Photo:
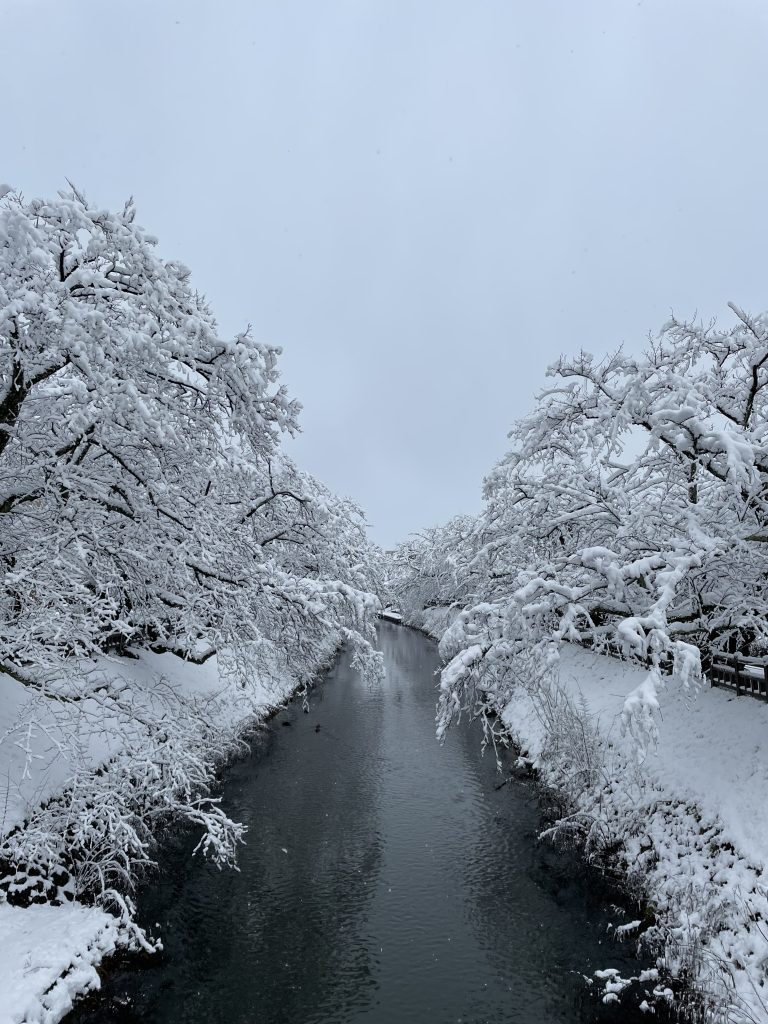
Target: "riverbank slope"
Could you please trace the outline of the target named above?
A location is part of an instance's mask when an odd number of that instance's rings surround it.
[[[258,678],[238,681],[229,677],[215,656],[198,666],[172,655],[137,651],[135,657],[103,659],[88,666],[88,672],[121,696],[132,717],[121,721],[114,707],[100,704],[97,686],[91,699],[63,705],[7,677],[0,691],[0,840],[5,851],[29,848],[31,862],[46,845],[66,841],[66,832],[82,807],[119,810],[123,828],[139,828],[140,809],[129,802],[146,798],[147,786],[126,788],[126,779],[135,780],[141,768],[160,774],[152,780],[156,786],[166,777],[171,788],[176,763],[181,756],[199,762],[201,780],[210,782],[222,757],[236,753],[240,739],[293,694],[303,684],[280,659],[265,660]],[[55,1024],[69,1011],[76,997],[99,985],[98,964],[119,948],[151,945],[129,920],[83,901],[73,879],[50,879],[31,863],[24,872],[6,873],[0,895],[0,1024]],[[331,661],[342,639],[331,632],[315,653],[318,673]],[[146,857],[151,856],[151,836],[142,834]],[[157,818],[158,828],[167,823],[168,814]],[[152,724],[150,732],[138,727],[136,722]],[[165,732],[158,737],[157,723],[164,723]]]
[[[621,727],[626,697],[644,681],[645,670],[570,644],[561,644],[554,684],[544,688],[519,685],[499,712],[505,728],[523,757],[555,796],[562,816],[551,833],[579,844],[587,856],[621,873],[627,885],[653,909],[655,921],[636,924],[669,972],[693,983],[707,1006],[708,1019],[738,1022],[768,1021],[768,817],[764,809],[768,781],[768,705],[707,686],[692,694],[670,684],[660,695],[658,743],[642,757]],[[414,625],[438,639],[454,617],[444,609],[429,609]]]

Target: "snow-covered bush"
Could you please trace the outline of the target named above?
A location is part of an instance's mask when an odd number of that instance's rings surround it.
[[[41,695],[25,707],[24,720],[13,724],[16,735],[45,718],[48,737],[59,742],[70,761],[72,773],[65,790],[32,810],[25,821],[0,839],[0,858],[9,873],[0,879],[0,889],[17,902],[91,898],[114,903],[131,889],[138,870],[151,864],[157,834],[165,824],[182,819],[203,829],[198,846],[219,866],[233,863],[244,828],[226,817],[210,793],[217,767],[241,748],[238,726],[227,722],[217,706],[227,695],[198,697],[182,694],[165,681],[159,681],[151,692],[139,691],[110,672],[94,673],[75,702],[63,702],[53,713],[40,705],[51,698]],[[118,753],[98,767],[77,756],[77,734],[89,737],[88,720],[96,718],[110,734],[110,745]]]

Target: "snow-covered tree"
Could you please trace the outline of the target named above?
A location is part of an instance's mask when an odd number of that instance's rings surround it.
[[[561,359],[550,371],[562,383],[543,395],[535,412],[515,428],[516,450],[504,462],[509,496],[515,502],[532,484],[561,503],[559,514],[542,517],[545,524],[560,531],[563,553],[517,595],[524,609],[542,601],[561,617],[561,630],[569,635],[605,636],[604,621],[626,653],[654,661],[670,654],[684,678],[696,670],[697,651],[765,635],[766,452],[765,429],[768,393],[768,321],[736,311],[738,322],[729,332],[672,320],[640,359],[620,352],[601,362],[583,353],[575,360]]]
[[[765,426],[768,413],[768,316],[753,317],[732,306],[737,322],[729,329],[671,320],[640,358],[620,351],[602,360],[582,352],[575,358],[561,358],[549,371],[556,384],[539,395],[535,409],[512,430],[513,447],[485,480],[486,507],[473,532],[479,543],[470,567],[477,598],[446,637],[443,653],[458,660],[447,667],[446,701],[456,707],[467,701],[459,689],[495,666],[511,664],[525,646],[564,638],[610,648],[650,665],[649,683],[627,706],[629,728],[648,726],[661,673],[668,669],[687,686],[696,681],[713,651],[728,645],[741,650],[766,638],[768,561],[768,443]],[[427,583],[415,565],[410,589]]]
[[[192,287],[186,267],[159,257],[155,240],[137,225],[132,201],[118,213],[98,209],[74,188],[51,201],[26,200],[11,191],[0,203],[0,628],[0,684],[24,686],[57,709],[57,736],[68,733],[63,716],[96,715],[132,752],[123,812],[99,802],[99,824],[85,824],[97,804],[86,786],[78,809],[64,801],[59,821],[73,822],[84,843],[79,848],[72,832],[57,832],[55,802],[33,827],[8,839],[0,858],[16,864],[27,858],[91,857],[98,828],[103,829],[91,877],[108,886],[112,869],[129,878],[133,862],[146,858],[151,822],[179,812],[207,828],[207,844],[221,861],[229,857],[239,832],[205,795],[216,760],[233,748],[233,735],[219,735],[206,719],[206,711],[162,688],[152,706],[133,697],[119,674],[94,668],[99,658],[143,648],[200,663],[217,654],[219,672],[243,689],[250,678],[289,662],[291,677],[308,684],[330,644],[348,642],[363,670],[376,675],[381,661],[372,646],[380,571],[359,509],[295,467],[280,448],[280,434],[297,430],[298,405],[278,382],[277,348],[257,342],[249,331],[224,339],[205,300]],[[175,774],[157,773],[157,759],[174,762]],[[149,808],[147,820],[135,819],[137,805]]]
[[[473,573],[470,566],[476,543],[474,532],[475,520],[469,516],[457,516],[444,525],[424,529],[396,548],[389,559],[388,576],[393,592],[393,599],[404,614],[407,621],[420,627],[422,614],[426,609],[448,607],[457,603],[465,604],[472,599]]]
[[[51,202],[6,199],[0,218],[0,554],[4,576],[0,636],[0,667],[19,678],[34,676],[34,666],[130,643],[163,645],[189,658],[260,629],[276,609],[311,617],[327,598],[337,610],[343,605],[334,586],[346,573],[339,549],[352,535],[360,548],[360,514],[306,483],[279,452],[279,432],[296,430],[297,405],[277,383],[277,349],[257,342],[248,333],[222,340],[206,303],[191,287],[187,268],[158,257],[154,240],[136,225],[132,202],[118,214],[96,209],[74,190]],[[343,619],[355,603],[352,580]],[[288,547],[300,549],[305,555],[287,557]]]

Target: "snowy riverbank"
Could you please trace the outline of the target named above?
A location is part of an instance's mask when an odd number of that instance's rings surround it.
[[[520,684],[500,713],[507,730],[527,761],[559,799],[564,813],[559,833],[583,845],[586,853],[620,871],[629,885],[654,910],[655,921],[645,935],[670,972],[694,981],[707,1003],[708,1020],[738,1022],[768,1021],[768,989],[765,976],[768,959],[768,818],[765,813],[765,795],[768,784],[768,706],[752,698],[706,687],[691,695],[671,683],[660,694],[658,743],[642,761],[620,727],[625,698],[646,678],[643,669],[566,643],[560,647],[557,683],[544,691]],[[417,626],[439,638],[452,618],[443,609],[431,609]],[[648,927],[649,922],[638,922],[636,935]]]
[[[545,697],[519,688],[503,711],[504,724],[548,786],[565,792],[569,812],[564,824],[579,841],[620,868],[635,890],[647,898],[657,917],[650,938],[659,942],[667,970],[695,981],[707,1000],[712,1020],[768,1021],[768,990],[765,986],[765,966],[768,961],[768,821],[765,814],[765,794],[768,781],[768,707],[749,697],[738,698],[722,690],[705,689],[691,697],[672,684],[660,694],[659,742],[641,764],[619,725],[625,698],[645,678],[642,670],[567,644],[561,649],[558,691]],[[574,725],[585,724],[593,733],[574,739],[562,725],[574,711]],[[561,704],[554,714],[550,702]]]
[[[95,806],[104,794],[116,802],[125,799],[125,777],[135,774],[143,737],[129,728],[112,728],[97,700],[78,702],[66,707],[6,677],[0,692],[0,839],[25,842],[25,829],[39,829],[43,807],[61,805],[63,812],[45,824],[52,830],[64,827],[68,810],[79,800]],[[77,996],[99,985],[97,966],[118,948],[135,946],[142,940],[131,928],[100,907],[88,905],[75,898],[71,884],[64,884],[55,902],[13,906],[0,890],[0,1024],[56,1024],[68,1011]],[[216,656],[197,666],[169,654],[158,655],[143,651],[135,659],[110,659],[91,666],[91,671],[120,684],[133,710],[152,709],[158,719],[158,702],[178,719],[188,715],[191,723],[185,734],[195,757],[195,737],[200,736],[199,758],[208,756],[196,723],[203,720],[234,748],[238,738],[291,696],[300,683],[283,664],[264,665],[263,673],[243,687],[222,676]],[[316,653],[318,672],[332,659],[340,638],[329,635],[326,645]],[[131,808],[127,806],[125,818],[129,822]]]

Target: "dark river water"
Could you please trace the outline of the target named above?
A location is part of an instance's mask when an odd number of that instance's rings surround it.
[[[541,817],[533,784],[522,779],[502,786],[492,756],[480,757],[478,726],[452,728],[442,748],[434,736],[436,645],[417,633],[384,623],[379,631],[388,677],[375,687],[361,681],[344,656],[312,694],[309,715],[294,703],[254,742],[252,755],[228,769],[222,793],[226,811],[249,825],[248,840],[239,857],[240,871],[219,871],[198,857],[189,858],[192,836],[177,837],[161,850],[161,871],[139,893],[140,920],[163,939],[164,952],[146,962],[117,964],[107,974],[102,993],[88,998],[67,1021],[80,1024],[258,1024],[390,1024],[622,1022],[648,1018],[626,1006],[603,1007],[581,977],[597,968],[618,967],[626,974],[638,970],[629,948],[615,943],[605,929],[610,920],[620,924],[622,914],[609,908],[610,892],[574,858],[535,840]]]

